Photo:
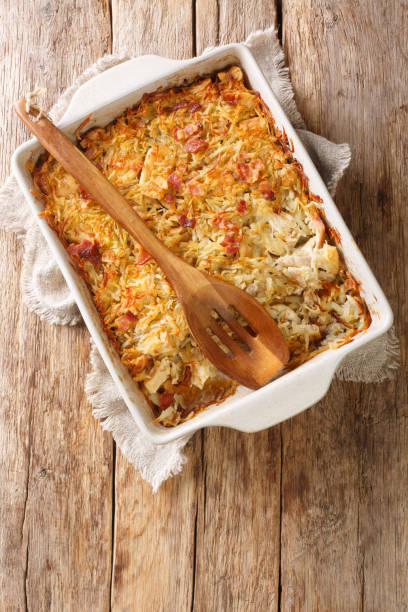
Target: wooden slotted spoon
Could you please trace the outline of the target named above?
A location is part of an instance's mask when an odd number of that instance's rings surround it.
[[[179,299],[192,334],[205,356],[223,373],[247,387],[255,389],[265,384],[289,359],[288,347],[276,323],[259,303],[247,293],[228,283],[219,280],[194,268],[172,253],[150,230],[117,190],[71,141],[44,116],[33,122],[26,110],[26,100],[17,101],[14,107],[17,114],[48,152],[62,165],[117,223],[139,242],[161,267]],[[237,317],[237,312],[246,323],[242,326]]]

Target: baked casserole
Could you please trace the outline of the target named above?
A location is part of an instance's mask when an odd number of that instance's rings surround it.
[[[341,346],[370,325],[370,317],[356,282],[347,269],[336,245],[337,231],[326,226],[320,198],[309,192],[308,182],[285,134],[279,131],[259,94],[246,88],[241,68],[235,67],[182,87],[146,94],[135,108],[129,109],[104,128],[94,128],[82,135],[78,130],[78,144],[168,248],[194,266],[250,292],[267,310],[281,329],[291,352],[289,367],[294,367],[324,350]],[[237,385],[219,372],[202,354],[190,334],[180,304],[160,268],[134,239],[118,225],[50,155],[43,155],[33,170],[35,189],[46,205],[42,214],[57,233],[90,290],[105,330],[123,361],[151,404],[157,421],[168,427],[185,421],[209,404],[222,401],[234,392]]]

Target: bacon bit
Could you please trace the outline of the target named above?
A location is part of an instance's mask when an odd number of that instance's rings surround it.
[[[180,225],[184,227],[187,227],[194,228],[196,223],[196,219],[193,217],[189,217],[185,214],[182,214],[177,216],[177,220]]]
[[[199,131],[195,125],[193,124],[189,124],[185,126],[184,131],[184,132],[188,137],[191,136]]]
[[[270,190],[264,190],[263,189],[262,194],[265,199],[266,200],[271,201],[275,200],[275,196],[273,192]]]
[[[252,160],[249,164],[241,161],[237,162],[236,167],[237,172],[234,173],[235,178],[241,178],[242,180],[251,184],[255,183],[259,178],[260,173],[264,168],[264,163],[259,158]],[[239,156],[244,158],[249,159],[250,155],[244,153]]]
[[[172,172],[174,173],[171,173],[167,180],[168,185],[172,187],[175,191],[179,191],[182,185],[182,180],[180,176],[176,172]]]
[[[136,376],[138,374],[144,369],[145,369],[149,362],[149,358],[145,355],[140,355],[131,366],[131,372],[132,376]]]
[[[175,198],[174,194],[168,193],[164,195],[164,200],[165,202],[170,204],[174,202]]]
[[[223,101],[230,105],[236,106],[238,104],[239,96],[231,92],[223,92],[221,97]]]
[[[174,397],[174,393],[167,393],[165,392],[160,395],[159,399],[161,408],[165,409],[169,407],[173,401]]]
[[[203,127],[202,123],[200,122],[195,123],[197,124],[187,124],[184,129],[184,132],[187,137],[189,137],[193,135],[198,133]]]
[[[341,242],[341,237],[338,230],[336,228],[332,227],[328,227],[328,230],[327,230],[330,237],[338,244],[342,243]]]
[[[238,204],[236,208],[237,212],[241,215],[244,215],[246,212],[248,207],[246,201],[243,199],[241,199]]]
[[[204,191],[203,186],[197,183],[191,182],[187,184],[188,189],[192,195],[203,196],[205,192]]]
[[[205,140],[199,139],[201,138],[191,137],[186,143],[184,147],[184,150],[189,153],[195,153],[203,149],[204,149],[208,148],[209,144]]]
[[[173,105],[173,106],[168,107],[164,107],[162,110],[165,112],[172,112],[182,108],[184,108],[188,106],[189,102],[188,100],[181,100]]]
[[[227,255],[234,255],[238,252],[240,247],[239,243],[237,243],[229,244],[225,245],[222,243],[223,246],[225,246],[225,251]]]
[[[229,244],[233,243],[235,240],[235,236],[236,236],[235,232],[235,228],[234,230],[229,230],[226,232],[224,240],[222,244],[223,244],[224,247],[226,245],[223,243]]]
[[[124,314],[122,315],[117,319],[116,324],[117,328],[123,331],[127,331],[133,324],[137,319],[137,317],[134,313],[129,310]]]
[[[227,219],[225,219],[224,215],[228,213],[225,212],[219,212],[213,217],[212,221],[212,225],[221,229],[227,229],[238,228],[238,226]]]
[[[142,247],[141,248],[138,258],[135,263],[137,265],[143,265],[151,259],[151,255]]]
[[[253,183],[257,181],[259,177],[260,172],[265,168],[264,164],[261,159],[256,158],[256,159],[250,162],[250,166],[252,171],[251,176],[251,181],[249,182]]]
[[[271,201],[275,200],[275,195],[271,189],[270,184],[267,182],[264,182],[260,183],[259,188],[265,200]]]
[[[239,251],[241,242],[243,237],[242,230],[236,225],[228,221],[229,226],[223,241],[221,242],[221,246],[223,246],[227,255],[234,255]]]
[[[201,104],[197,103],[193,103],[189,108],[189,112],[192,114],[201,109],[202,108]]]
[[[92,196],[90,196],[80,185],[79,187],[79,191],[80,195],[83,200],[92,200]]]
[[[249,178],[250,170],[249,165],[244,162],[237,162],[237,168],[240,178],[245,181]]]
[[[68,253],[72,256],[77,256],[83,259],[87,259],[95,266],[100,265],[101,261],[101,255],[97,244],[93,243],[86,239],[83,239],[81,243],[77,244],[70,244],[67,249]]]

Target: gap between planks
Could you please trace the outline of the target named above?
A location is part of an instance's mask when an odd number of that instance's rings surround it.
[[[201,430],[201,442],[200,469],[202,476],[202,483],[201,490],[197,490],[195,504],[193,528],[192,568],[191,612],[202,605],[202,595],[198,583],[202,563],[200,559],[199,542],[199,524],[203,521],[203,531],[205,527],[207,492],[205,450],[204,444],[205,436],[205,431]],[[225,19],[225,7],[221,7],[219,0],[215,0],[213,7],[214,28],[211,33],[210,39],[206,40],[198,30],[200,25],[199,16],[199,0],[191,0],[191,24],[190,29],[192,37],[192,46],[190,54],[194,56],[202,52],[204,47],[212,44],[217,45],[244,38],[244,32],[238,31],[232,33],[227,29],[221,38],[221,10],[223,10],[223,23]],[[110,604],[111,608],[115,608],[119,605],[115,602],[115,564],[118,544],[117,531],[120,512],[115,512],[113,507],[112,516],[112,555],[111,598]],[[117,28],[118,17],[117,12],[118,4],[110,1],[111,38],[113,51],[117,47],[121,37]],[[120,482],[118,471],[116,468],[112,477],[113,495],[112,504],[118,508],[116,499],[117,491],[116,482]],[[253,14],[253,23],[250,31],[262,28],[268,25],[258,21]],[[281,516],[280,518],[279,537],[279,590],[281,589],[280,568]],[[169,54],[164,47],[159,53],[165,55]],[[117,468],[119,453],[115,457],[115,464]],[[280,483],[280,496],[282,491],[282,481]],[[282,441],[281,430],[279,430],[281,445]],[[201,5],[201,18],[202,16],[203,5]],[[279,468],[282,473],[282,463]],[[140,52],[144,52],[143,47]],[[142,47],[146,46],[142,43]]]

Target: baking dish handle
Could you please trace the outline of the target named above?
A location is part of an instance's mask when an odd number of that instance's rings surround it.
[[[269,388],[265,387],[256,392],[242,398],[240,405],[236,406],[229,410],[227,405],[214,413],[214,418],[207,425],[228,427],[245,432],[254,432],[268,428],[297,414],[316,403],[326,394],[341,358],[337,355],[330,356],[326,353],[320,363],[320,359],[306,363],[304,371],[295,369],[290,375],[283,377],[274,383],[275,387],[273,391]]]
[[[135,90],[145,83],[154,79],[158,79],[189,60],[176,60],[153,55],[145,55],[133,58],[104,71],[82,84],[73,96],[64,116],[60,119],[65,123],[69,123],[81,116],[85,116],[94,110],[96,106],[101,106],[128,94],[130,90]]]

